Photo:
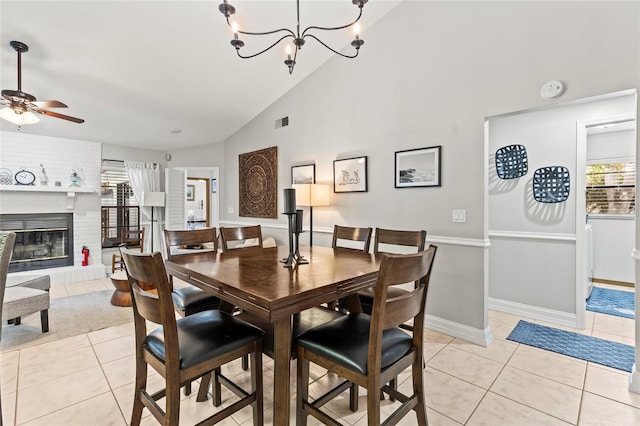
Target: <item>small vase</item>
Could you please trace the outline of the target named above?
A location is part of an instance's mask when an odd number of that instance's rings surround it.
[[[71,174],[73,175],[70,176],[71,185],[69,186],[78,187],[80,186],[80,176]]]

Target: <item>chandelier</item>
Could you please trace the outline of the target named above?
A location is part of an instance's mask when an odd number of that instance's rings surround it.
[[[237,54],[240,58],[247,59],[255,57],[270,50],[284,40],[290,38],[296,49],[292,51],[291,45],[287,43],[286,52],[287,58],[283,63],[288,67],[289,75],[293,72],[296,62],[298,52],[305,43],[307,37],[314,39],[326,48],[335,53],[343,57],[351,59],[357,57],[360,47],[365,43],[359,36],[359,25],[357,24],[361,17],[363,8],[368,0],[352,0],[352,3],[358,7],[359,12],[355,20],[350,23],[341,26],[333,27],[309,26],[300,32],[300,0],[296,0],[297,18],[297,22],[295,31],[287,28],[276,29],[271,31],[261,32],[252,32],[240,30],[235,22],[230,22],[230,16],[234,14],[236,10],[234,6],[228,4],[227,0],[223,0],[223,3],[219,5],[219,11],[224,15],[228,25],[233,31],[234,37],[230,43],[236,50]],[[325,43],[312,33],[312,31],[327,31],[344,29],[354,27],[355,37],[351,44],[355,49],[354,54],[344,54],[334,49]],[[239,34],[251,36],[262,36],[275,34],[284,33],[281,37],[272,44],[264,49],[255,53],[247,55],[242,54],[240,50],[246,44],[239,38]]]

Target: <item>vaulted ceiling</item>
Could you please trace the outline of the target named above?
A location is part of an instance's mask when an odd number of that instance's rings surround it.
[[[300,52],[294,73],[290,76],[284,63],[284,43],[254,59],[239,59],[230,44],[232,34],[217,7],[222,0],[204,1],[49,1],[3,0],[0,4],[0,85],[2,89],[17,89],[17,54],[8,44],[13,39],[29,45],[29,51],[22,55],[22,90],[42,100],[60,100],[70,107],[54,111],[86,119],[85,123],[79,124],[39,115],[40,123],[19,128],[0,119],[0,129],[4,130],[168,151],[181,148],[219,142],[231,135],[334,55],[315,41],[310,39]],[[237,10],[236,18],[242,30],[257,31],[295,27],[296,1],[252,1],[230,0]],[[336,26],[345,24],[357,16],[358,8],[349,0],[304,0],[300,2],[300,25]],[[371,0],[365,6],[361,22],[364,40],[368,29],[403,0]],[[322,34],[321,39],[338,50],[349,48],[353,33],[345,31],[330,31]],[[247,53],[270,45],[261,37],[244,37]],[[365,43],[361,55],[376,47]]]

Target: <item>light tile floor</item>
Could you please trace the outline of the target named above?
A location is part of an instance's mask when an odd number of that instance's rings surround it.
[[[640,425],[640,395],[627,392],[628,373],[507,341],[506,337],[521,318],[492,310],[489,315],[494,341],[487,349],[431,330],[427,331],[426,366],[425,371],[428,415],[431,425],[616,425]],[[45,425],[50,426],[127,425],[132,405],[134,370],[133,324],[126,324],[49,343],[0,354],[0,368],[4,425]],[[633,345],[634,321],[588,312],[587,328],[579,332]],[[348,411],[347,394],[325,406],[345,425],[366,425],[366,408],[365,391],[360,391],[360,409],[356,414]],[[193,395],[182,399],[181,424],[193,424],[215,410],[209,402],[196,403]],[[52,297],[62,297],[84,291],[102,290],[110,284],[106,279],[52,288]],[[265,357],[265,424],[272,424],[273,361]],[[317,396],[336,381],[336,377],[312,366],[310,396]],[[251,425],[251,409],[245,408],[222,425]],[[162,380],[158,374],[150,373],[149,382],[152,388],[161,388]],[[410,387],[409,373],[405,372],[399,378],[401,390]],[[230,376],[245,374],[236,363],[225,371]],[[157,424],[145,409],[142,425]],[[402,420],[401,425],[416,425],[415,415]],[[383,414],[392,412],[392,404],[388,400],[383,403]],[[223,401],[233,400],[231,393],[224,393]],[[291,390],[295,396],[295,378]],[[318,424],[310,417],[309,425]]]

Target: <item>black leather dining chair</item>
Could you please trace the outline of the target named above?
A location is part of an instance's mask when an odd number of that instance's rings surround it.
[[[135,330],[136,364],[135,395],[130,425],[136,426],[140,424],[143,408],[147,408],[160,423],[166,425],[178,425],[180,409],[180,387],[200,377],[212,374],[214,405],[221,406],[221,384],[240,397],[240,399],[208,417],[200,424],[215,424],[249,405],[253,406],[253,425],[263,425],[263,409],[262,330],[220,310],[209,310],[196,313],[176,320],[171,293],[171,288],[161,254],[157,252],[151,254],[137,253],[122,249],[122,254],[131,288]],[[247,355],[251,355],[251,390],[246,391],[221,373],[221,366]],[[165,379],[165,388],[151,394],[147,391],[147,368],[148,364]],[[143,290],[137,282],[153,283],[158,295]],[[206,399],[207,389],[201,385],[198,400]],[[151,332],[147,331],[147,322],[161,325]],[[156,402],[165,397],[164,411]]]
[[[322,406],[350,387],[352,383],[367,388],[367,425],[382,425],[380,409],[380,391],[387,393],[401,403],[383,424],[395,424],[412,410],[416,413],[418,426],[427,426],[427,419],[423,377],[424,341],[424,317],[429,280],[437,248],[432,246],[425,250],[414,254],[394,255],[383,253],[375,291],[372,315],[361,313],[350,313],[343,317],[314,328],[298,336],[296,425],[301,426],[307,425],[307,416],[311,415],[326,424],[340,424],[325,411],[320,410]],[[311,362],[345,379],[326,393],[313,399],[309,399],[309,371]],[[408,367],[412,370],[412,393],[408,396],[386,384]],[[417,282],[416,287],[403,296],[387,298],[389,287],[408,282]],[[399,325],[411,319],[415,322],[413,336],[401,329]]]

